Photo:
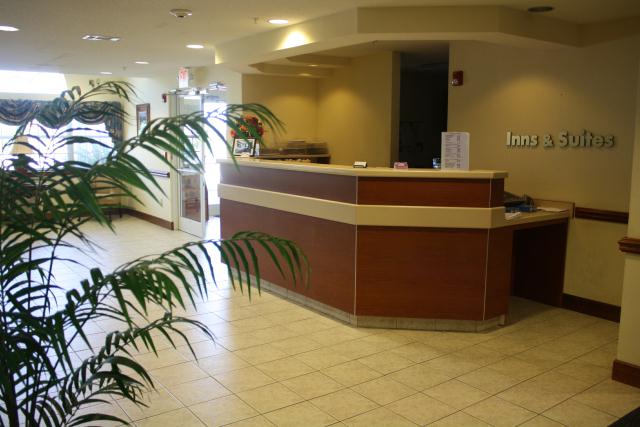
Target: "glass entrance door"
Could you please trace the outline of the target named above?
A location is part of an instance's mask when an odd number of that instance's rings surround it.
[[[178,187],[179,212],[178,229],[204,239],[206,224],[206,210],[205,179],[204,174],[183,164],[179,164],[177,169],[179,182]],[[176,115],[188,114],[202,110],[202,97],[199,95],[176,95]],[[200,154],[200,158],[204,161],[204,144],[195,136],[191,136],[192,142]]]

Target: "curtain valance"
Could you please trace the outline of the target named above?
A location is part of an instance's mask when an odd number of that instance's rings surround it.
[[[18,99],[5,99],[0,101],[0,123],[16,126],[34,118],[40,119],[38,121],[45,126],[49,125],[62,126],[67,125],[71,120],[71,114],[66,114],[61,117],[53,117],[48,113],[47,108],[53,101],[32,100]],[[120,102],[94,101],[81,103],[75,105],[79,107],[79,113],[75,115],[75,119],[84,124],[94,125],[104,123],[107,131],[115,143],[123,141],[123,118],[121,113],[122,109]],[[65,119],[68,115],[69,119]]]

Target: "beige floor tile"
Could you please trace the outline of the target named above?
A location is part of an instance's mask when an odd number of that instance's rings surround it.
[[[300,426],[311,427],[322,427],[334,424],[336,420],[308,402],[303,402],[265,414],[265,416],[270,422],[279,427],[296,427]]]
[[[214,375],[213,377],[225,387],[235,393],[260,387],[275,382],[272,378],[266,375],[256,368],[254,367],[249,367]]]
[[[483,391],[456,380],[452,380],[425,390],[424,393],[429,396],[447,404],[459,410],[463,409],[491,396],[489,393]]]
[[[253,365],[269,362],[275,360],[284,358],[288,356],[285,352],[269,344],[266,344],[235,351],[234,354]]]
[[[207,373],[201,369],[193,362],[185,362],[187,363],[178,364],[157,369],[150,370],[149,373],[152,377],[156,379],[165,386],[169,386],[183,383],[207,377]]]
[[[305,399],[310,399],[328,394],[334,392],[343,388],[343,386],[329,377],[319,372],[315,372],[289,379],[282,382],[285,386],[297,393]]]
[[[225,426],[226,427],[272,427],[275,425],[268,420],[268,419],[263,416],[257,416],[232,423]]]
[[[177,410],[144,419],[136,422],[137,427],[173,427],[177,426],[184,427],[203,427],[205,426],[191,411],[186,408],[182,408]]]
[[[230,395],[195,405],[188,408],[209,427],[214,427],[226,425],[238,421],[253,417],[259,414],[255,410],[236,396]]]
[[[156,354],[152,352],[150,353],[141,354],[134,356],[135,360],[142,365],[148,370],[151,370],[187,362],[187,358],[178,350],[171,348],[170,349],[162,350]]]
[[[588,363],[594,364],[602,367],[610,370],[616,355],[616,353],[609,350],[605,348],[599,348],[588,353],[578,358],[577,360]]]
[[[439,357],[445,354],[444,352],[421,342],[414,342],[389,350],[391,353],[396,354],[414,362],[419,363]]]
[[[350,387],[382,376],[379,372],[372,369],[359,361],[351,361],[346,363],[327,368],[321,371],[321,372],[345,386]]]
[[[264,340],[257,337],[252,333],[242,333],[218,338],[217,343],[225,348],[230,351],[235,351],[259,345],[266,343]]]
[[[238,393],[237,396],[250,405],[260,413],[264,413],[276,410],[302,401],[303,399],[297,394],[293,392],[283,385],[279,383],[275,383]]]
[[[498,397],[518,405],[535,412],[540,413],[577,394],[587,389],[590,385],[560,373],[550,372],[531,379],[517,385],[499,394]]]
[[[573,360],[557,367],[551,372],[558,372],[584,382],[590,385],[594,385],[606,379],[610,378],[611,374],[611,369],[604,368],[593,364],[582,362],[578,360]]]
[[[317,369],[323,369],[350,361],[352,359],[337,353],[329,348],[322,348],[295,355],[295,357],[308,365]]]
[[[353,390],[380,405],[385,405],[416,393],[412,388],[411,388],[403,384],[388,377],[383,377],[371,381],[360,384],[352,388]]]
[[[106,403],[102,403],[83,407],[76,412],[75,417],[83,415],[92,414],[98,414],[96,413],[117,417],[128,422],[130,421],[130,417],[124,412],[119,405],[115,402],[111,404]],[[100,421],[101,426],[119,426],[122,424],[120,422],[112,421]]]
[[[345,389],[330,394],[313,399],[311,403],[338,420],[343,420],[372,410],[378,407],[377,404],[350,389]]]
[[[488,366],[458,377],[457,379],[464,383],[481,390],[490,394],[497,394],[521,382],[520,380],[495,371]]]
[[[389,377],[418,391],[422,391],[426,389],[447,381],[451,379],[451,377],[435,370],[422,364],[418,364],[390,374]]]
[[[421,393],[418,393],[387,405],[386,408],[402,416],[418,425],[425,425],[447,416],[457,411],[456,409],[439,401]]]
[[[520,425],[522,427],[562,427],[566,425],[552,420],[542,415],[539,415],[535,417]]]
[[[550,409],[543,414],[545,416],[558,422],[568,426],[593,427],[604,427],[608,426],[618,418],[573,400],[569,400],[558,405]]]
[[[368,356],[383,351],[383,349],[380,349],[376,343],[374,343],[363,341],[367,337],[345,342],[327,348],[331,351],[343,356],[348,360],[352,360]]]
[[[520,359],[514,357],[510,357],[486,366],[489,367],[488,368],[512,378],[523,381],[538,375],[544,372],[544,369]]]
[[[167,388],[171,394],[180,400],[185,406],[189,406],[220,397],[231,394],[231,392],[214,379],[209,377],[208,377],[190,382],[177,385],[168,386]]]
[[[285,324],[285,328],[293,332],[300,334],[309,334],[315,332],[332,328],[340,324],[336,321],[330,320],[323,318],[312,318],[308,319],[301,320],[287,324]]]
[[[269,376],[278,381],[282,381],[291,378],[299,376],[315,371],[315,369],[294,357],[289,357],[281,359],[257,365],[255,366]]]
[[[546,348],[536,347],[515,355],[514,357],[536,366],[545,371],[555,368],[571,360],[572,357],[556,353]]]
[[[211,356],[228,352],[225,348],[215,342],[213,342],[209,341],[203,341],[196,343],[192,343],[191,345],[195,354],[195,359],[192,353],[188,346],[180,346],[175,349],[182,354],[187,360],[194,360],[196,359],[201,360]]]
[[[463,334],[457,333],[435,332],[429,330],[429,334],[424,335],[420,340],[420,341],[428,346],[444,353],[453,352],[472,345],[467,338]]]
[[[124,399],[118,400],[118,404],[127,414],[134,421],[153,416],[180,408],[184,406],[174,397],[165,390],[161,389],[157,391],[145,393],[143,400],[148,406],[146,407],[137,405],[128,400]]]
[[[615,416],[622,417],[632,410],[640,406],[640,389],[633,387],[611,380],[606,380],[601,383],[591,388],[576,396],[574,400]]]
[[[249,367],[248,363],[234,354],[226,351],[225,352],[201,359],[196,362],[199,368],[200,368],[208,374],[213,376],[219,374],[247,367]]]
[[[458,357],[468,362],[471,362],[477,365],[484,366],[494,363],[507,357],[506,355],[479,345],[475,345],[452,353],[451,356]]]
[[[389,350],[379,353],[359,359],[358,361],[374,370],[383,374],[388,374],[408,367],[416,363],[393,352],[393,350]]]
[[[301,353],[309,352],[318,349],[322,345],[308,338],[301,336],[297,336],[299,337],[294,337],[283,340],[277,341],[272,342],[271,345],[283,351],[288,355],[297,355]]]
[[[329,346],[348,341],[360,338],[359,334],[353,332],[353,328],[345,326],[339,326],[337,327],[312,333],[307,337],[313,340],[324,346]]]
[[[480,365],[471,361],[466,357],[458,356],[454,354],[447,355],[424,362],[423,365],[451,378],[456,377],[480,368],[483,367]]]
[[[496,397],[491,397],[467,408],[463,411],[495,427],[510,427],[519,425],[532,418],[537,414]]]
[[[343,421],[343,424],[350,427],[415,427],[416,425],[405,418],[385,408],[379,408]]]
[[[446,417],[441,419],[433,423],[429,424],[430,427],[491,427],[491,425],[484,422],[470,415],[463,412],[458,412]]]

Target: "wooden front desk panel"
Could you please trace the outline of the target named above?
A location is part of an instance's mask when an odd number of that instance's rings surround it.
[[[464,320],[488,320],[506,314],[512,286],[516,295],[537,298],[534,289],[549,283],[562,286],[567,220],[483,229],[455,228],[366,226],[333,221],[255,205],[221,198],[221,221],[223,238],[242,230],[257,230],[295,241],[308,256],[312,269],[310,286],[293,285],[290,279],[284,281],[265,253],[261,255],[262,275],[266,280],[346,313],[364,316]],[[406,207],[419,201],[465,207],[492,207],[502,198],[503,180],[449,180],[445,183],[428,183],[427,188],[438,189],[440,184],[461,187],[451,194],[439,190],[428,196],[421,195],[415,179],[408,188],[400,190],[405,179],[375,179],[354,176],[332,175],[242,167],[239,174],[234,166],[223,165],[222,182],[226,184],[349,203],[357,197],[357,204],[399,204],[398,196],[406,197]],[[553,254],[559,262],[541,267],[532,252],[553,244]],[[542,237],[531,248],[529,232],[535,234],[540,228]],[[374,184],[382,183],[383,192],[376,193]],[[392,190],[395,185],[399,189],[395,196]]]

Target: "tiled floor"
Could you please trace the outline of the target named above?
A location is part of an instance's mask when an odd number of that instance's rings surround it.
[[[165,342],[158,356],[142,353],[134,356],[148,368],[157,385],[157,391],[149,394],[149,406],[143,409],[122,400],[101,408],[134,421],[137,426],[328,426],[530,426],[605,426],[640,405],[640,390],[609,380],[610,368],[616,352],[617,324],[607,321],[514,298],[511,325],[484,333],[464,333],[354,328],[267,293],[251,298],[229,289],[225,283],[210,292],[208,300],[184,313],[207,324],[218,337],[215,344],[193,330],[186,331],[200,359],[195,361],[185,345],[174,349]],[[97,255],[83,257],[88,265],[99,263],[108,270],[136,257],[165,250],[191,240],[191,236],[178,232],[171,232],[133,218],[116,220],[117,235],[88,224],[89,233],[102,248]],[[96,346],[114,326],[110,321],[92,323],[87,330]],[[87,273],[79,266],[59,266],[58,279],[73,282]],[[73,347],[80,358],[88,353],[86,346],[77,344]]]

